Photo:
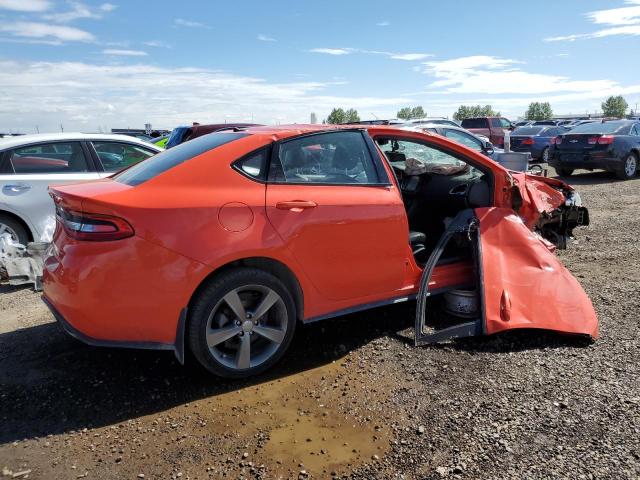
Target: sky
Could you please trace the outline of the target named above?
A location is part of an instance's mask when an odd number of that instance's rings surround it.
[[[0,132],[103,131],[113,128],[142,128],[145,123],[168,129],[180,124],[252,121],[258,123],[308,123],[313,111],[321,121],[335,107],[356,108],[362,119],[393,118],[401,107],[422,105],[429,116],[451,116],[461,104],[489,104],[513,120],[521,117],[531,101],[549,101],[556,114],[597,112],[606,96],[622,94],[633,109],[640,98],[640,0],[559,0],[477,2],[472,0],[442,1],[325,0],[321,1],[193,1],[181,3],[161,1],[0,0]]]

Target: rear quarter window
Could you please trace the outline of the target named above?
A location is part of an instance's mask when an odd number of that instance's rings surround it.
[[[249,134],[234,132],[232,133],[215,133],[203,136],[181,144],[168,150],[166,150],[152,157],[137,164],[121,173],[114,176],[113,179],[126,185],[135,186],[147,181],[192,158],[203,153],[214,149],[220,146],[234,141],[247,136]]]
[[[473,119],[464,119],[462,122],[462,127],[467,129],[472,128],[488,128],[488,119],[484,118],[475,118]]]

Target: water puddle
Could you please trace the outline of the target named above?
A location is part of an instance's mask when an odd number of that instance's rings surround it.
[[[367,422],[352,413],[360,400],[359,410],[363,410],[365,406],[356,393],[352,380],[347,379],[347,373],[338,361],[318,368],[218,396],[214,400],[219,421],[215,422],[220,431],[232,431],[239,437],[255,437],[257,431],[264,434],[265,440],[247,461],[269,465],[270,471],[287,477],[304,470],[313,475],[328,476],[332,471],[341,472],[377,457],[382,457],[389,445],[389,430],[371,421]],[[348,394],[344,386],[347,380],[353,389]]]

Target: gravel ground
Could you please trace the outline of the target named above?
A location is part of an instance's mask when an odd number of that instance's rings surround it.
[[[208,376],[192,363],[183,369],[169,353],[97,349],[77,343],[60,332],[36,294],[25,288],[0,287],[0,477],[17,478],[325,478],[329,477],[433,479],[446,478],[550,478],[640,479],[640,342],[639,338],[640,246],[640,179],[621,183],[605,173],[583,173],[571,178],[590,210],[592,225],[577,232],[577,241],[559,256],[587,290],[599,315],[601,338],[589,347],[572,339],[544,332],[513,332],[488,338],[474,338],[426,348],[413,348],[409,342],[414,305],[397,305],[301,328],[282,364],[266,376],[242,382],[219,381]]]

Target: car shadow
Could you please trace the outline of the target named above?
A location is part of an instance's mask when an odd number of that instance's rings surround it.
[[[459,338],[423,346],[418,348],[432,349],[436,350],[445,349],[478,353],[511,353],[531,350],[573,348],[582,348],[587,347],[593,343],[590,337],[583,335],[571,335],[540,329],[518,329],[485,336],[480,336],[464,338]],[[393,332],[391,336],[408,345],[414,345],[413,332]]]
[[[362,312],[304,326],[297,331],[289,351],[278,365],[264,374],[250,379],[233,381],[213,377],[188,357],[185,367],[181,366],[170,352],[96,348],[81,344],[64,333],[56,323],[48,323],[0,334],[0,410],[3,427],[0,431],[0,443],[105,426],[156,413],[197,400],[208,398],[293,375],[328,364],[345,356],[350,352],[378,338],[387,336],[412,345],[411,331],[416,306],[411,302]],[[487,337],[470,338],[424,347],[428,349],[450,349],[479,352],[514,352],[531,349],[575,347],[580,343],[574,338],[541,331],[516,331]]]
[[[190,402],[211,397],[293,375],[339,360],[353,350],[379,337],[389,335],[399,328],[406,328],[411,320],[399,305],[350,315],[303,326],[297,331],[289,351],[277,366],[262,375],[246,380],[226,380],[213,377],[189,357],[184,367],[179,364],[171,352],[97,348],[84,345],[65,334],[56,323],[48,323],[0,334],[0,416],[3,426],[0,430],[0,443],[105,426],[159,412]]]
[[[588,185],[614,183],[625,181],[619,179],[612,173],[604,171],[596,171],[592,172],[584,170],[578,170],[568,177],[558,176],[552,177],[563,181],[571,185]]]

